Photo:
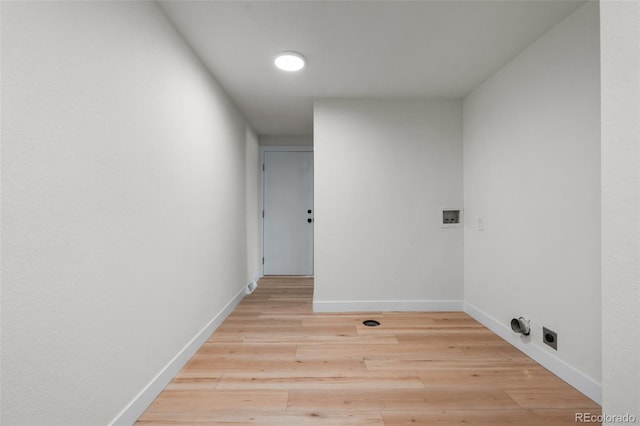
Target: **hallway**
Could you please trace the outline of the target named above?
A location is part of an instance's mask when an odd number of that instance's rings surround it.
[[[313,278],[267,277],[261,279],[255,292],[245,298],[138,421],[139,425],[164,424],[235,424],[284,425],[326,424],[397,425],[403,424],[546,425],[575,424],[575,413],[600,414],[600,407],[462,312],[432,312],[317,314],[312,313]],[[367,328],[362,321],[376,318],[382,325]]]

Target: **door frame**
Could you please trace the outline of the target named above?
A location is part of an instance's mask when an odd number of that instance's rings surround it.
[[[260,257],[259,261],[260,271],[260,275],[264,277],[264,218],[262,214],[264,207],[264,171],[265,153],[277,151],[280,152],[313,152],[313,145],[294,145],[290,146],[286,145],[261,145],[259,148],[259,174],[260,178],[259,187],[259,224],[259,237]],[[312,248],[312,257],[313,255],[313,246]],[[315,186],[315,178],[314,180],[314,188]]]

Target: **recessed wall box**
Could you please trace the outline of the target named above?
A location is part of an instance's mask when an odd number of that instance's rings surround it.
[[[445,208],[440,209],[439,221],[441,227],[461,227],[463,218],[461,209]]]
[[[543,343],[544,343],[549,346],[555,350],[557,350],[557,333],[545,327],[543,327]]]

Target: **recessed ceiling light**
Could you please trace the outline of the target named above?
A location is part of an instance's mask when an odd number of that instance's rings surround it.
[[[298,53],[289,51],[290,52],[283,52],[277,56],[274,62],[277,68],[286,71],[292,72],[301,70],[305,65],[305,60],[303,56]]]

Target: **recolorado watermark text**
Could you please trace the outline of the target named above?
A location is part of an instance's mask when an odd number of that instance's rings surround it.
[[[626,423],[637,423],[637,417],[632,414],[602,414],[596,414],[585,412],[580,413],[575,413],[575,423],[619,423],[621,424]]]

